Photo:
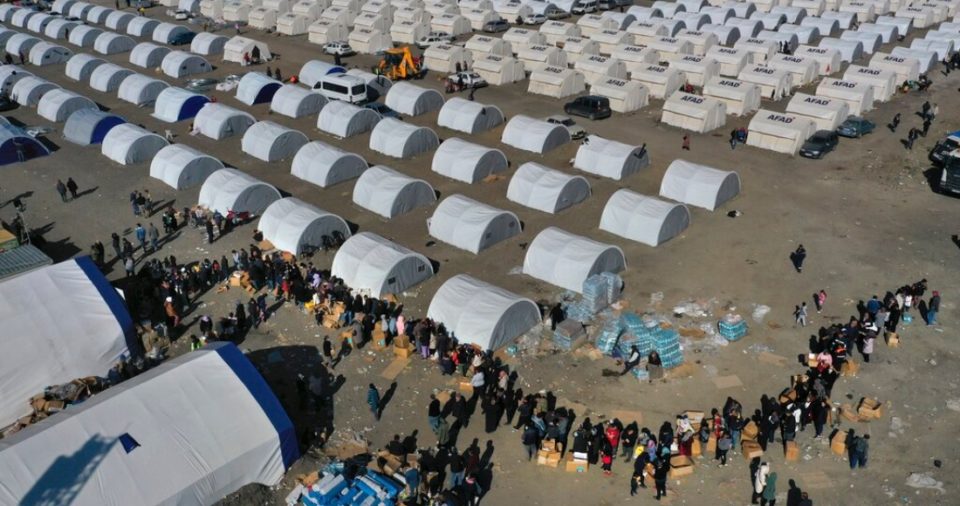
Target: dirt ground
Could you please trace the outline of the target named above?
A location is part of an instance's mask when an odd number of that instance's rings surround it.
[[[905,119],[895,135],[883,127],[861,140],[843,139],[838,150],[818,162],[743,146],[730,150],[727,133],[749,119],[728,117],[728,125],[709,135],[692,135],[692,150],[681,154],[681,130],[658,124],[661,102],[654,100],[644,110],[598,122],[580,121],[592,134],[649,147],[652,164],[643,172],[618,183],[584,174],[593,186],[588,200],[554,216],[521,207],[505,199],[508,178],[521,163],[535,161],[570,172],[577,145],[573,143],[541,157],[498,144],[502,126],[482,135],[468,136],[436,127],[436,114],[404,120],[433,128],[443,138],[455,136],[503,149],[512,165],[502,180],[472,185],[446,180],[429,170],[431,154],[400,162],[367,149],[368,134],[342,141],[315,130],[315,116],[298,120],[269,114],[267,103],[247,108],[229,93],[211,92],[221,102],[302,131],[311,137],[362,155],[371,164],[385,164],[430,182],[443,198],[457,192],[518,214],[524,225],[523,233],[475,256],[431,239],[425,229],[432,206],[386,221],[351,204],[352,182],[321,190],[289,175],[289,160],[268,165],[240,152],[240,137],[218,141],[187,135],[189,120],[170,126],[150,117],[151,110],[138,108],[64,77],[62,65],[28,70],[96,100],[103,107],[161,134],[168,128],[183,142],[348,220],[362,231],[372,231],[422,253],[439,264],[437,275],[401,297],[408,314],[423,317],[433,293],[452,275],[466,273],[536,300],[554,300],[561,290],[515,272],[521,266],[526,247],[541,229],[553,225],[622,247],[627,257],[624,300],[628,310],[669,315],[677,325],[690,325],[691,318],[670,316],[674,305],[693,300],[702,302],[712,314],[693,323],[715,322],[731,306],[751,323],[750,336],[724,347],[690,343],[686,354],[689,376],[655,384],[600,375],[615,362],[573,353],[539,353],[512,359],[525,391],[551,389],[559,399],[586,407],[577,415],[605,420],[617,409],[642,412],[642,425],[653,429],[682,410],[720,408],[728,395],[754,410],[762,393],[775,394],[789,385],[789,375],[803,372],[795,357],[805,352],[811,329],[849,319],[857,301],[924,278],[942,295],[941,327],[927,328],[918,319],[902,328],[903,346],[895,350],[878,343],[874,358],[856,377],[839,379],[833,395],[835,402],[855,403],[864,395],[885,401],[884,418],[869,424],[841,424],[872,435],[869,468],[854,472],[808,431],[797,436],[803,458],[788,464],[776,448],[764,457],[780,475],[780,503],[792,479],[820,505],[899,504],[956,504],[960,446],[954,422],[960,406],[956,329],[958,289],[957,199],[932,192],[926,152],[942,134],[959,129],[960,77],[933,72],[934,86],[925,94],[898,95],[866,116],[883,126],[899,111]],[[199,188],[178,192],[149,177],[149,164],[121,167],[99,154],[99,147],[82,148],[65,142],[57,131],[49,137],[58,149],[51,156],[2,168],[0,201],[25,194],[28,226],[42,231],[56,262],[85,253],[96,239],[108,244],[113,230],[130,235],[137,221],[126,199],[131,190],[149,189],[155,201],[180,207],[195,205]],[[656,248],[633,243],[597,229],[608,196],[621,187],[656,196],[666,166],[676,157],[740,172],[742,194],[713,213],[693,207],[691,225],[682,235]],[[346,434],[361,433],[379,448],[394,434],[419,430],[421,447],[435,443],[425,417],[430,391],[456,386],[429,363],[416,359],[396,378],[397,388],[381,422],[373,424],[365,404],[366,385],[374,381],[383,392],[391,383],[379,374],[394,359],[390,353],[357,350],[335,369],[346,381],[336,395],[335,427]],[[617,461],[612,478],[593,470],[586,474],[570,474],[524,462],[518,433],[504,427],[489,437],[476,422],[458,436],[461,449],[475,438],[495,445],[493,482],[484,504],[613,504],[628,500],[630,465]],[[281,307],[272,319],[240,344],[261,364],[294,420],[307,424],[312,414],[300,409],[290,389],[296,372],[309,372],[326,331],[292,307]],[[671,482],[667,504],[746,504],[749,499],[749,472],[743,456],[733,456],[733,465],[720,469],[709,458],[698,462],[694,475]],[[163,246],[162,254],[174,254],[181,262],[219,256],[248,245],[256,224],[247,224],[208,246],[195,229],[184,229]],[[526,82],[477,91],[475,100],[500,106],[507,116],[560,114],[562,101],[527,94]],[[286,37],[245,29],[243,34],[268,42],[284,75],[294,75],[309,58],[332,61],[302,37]],[[916,112],[925,100],[938,103],[941,111],[928,136],[907,152],[899,142],[911,126],[921,126]],[[303,461],[272,491],[247,491],[229,501],[235,504],[281,504],[296,474],[310,470]],[[823,315],[811,314],[811,328],[795,329],[792,308],[821,288],[829,294]],[[243,295],[234,291],[206,294],[190,323],[203,314],[223,317]],[[61,203],[53,186],[58,178],[74,177],[85,194],[75,202]],[[908,474],[927,473],[944,484],[941,491],[906,487]],[[802,242],[809,253],[803,274],[794,273],[787,257]],[[18,109],[6,115],[26,125],[49,125],[32,110]],[[239,65],[211,60],[215,77],[243,72]],[[761,324],[749,317],[759,303],[773,308]],[[327,268],[334,254],[317,253],[311,262]],[[369,68],[373,57],[353,57],[346,64]],[[442,89],[434,73],[417,84]],[[114,280],[124,277],[122,267],[111,265],[107,273]],[[13,205],[4,205],[0,217],[13,219]],[[171,355],[187,350],[183,340],[172,345]],[[105,58],[129,66],[126,54]],[[783,111],[786,99],[762,107]],[[161,8],[152,8],[149,16],[166,18]],[[743,213],[733,220],[725,215],[732,209]],[[649,502],[649,489],[634,501]]]

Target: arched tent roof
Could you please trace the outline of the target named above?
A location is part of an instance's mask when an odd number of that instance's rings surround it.
[[[66,62],[72,54],[70,50],[62,46],[43,41],[34,45],[31,49],[29,55],[29,60],[32,65],[39,66],[53,65]]]
[[[56,84],[31,75],[23,78],[19,80],[14,84],[10,94],[12,99],[22,106],[33,106],[37,105],[43,95],[52,90],[60,88]]]
[[[306,248],[311,246],[315,247],[324,245],[324,236],[332,237],[335,232],[349,238],[351,233],[347,222],[341,217],[323,210],[296,198],[289,197],[277,200],[270,204],[263,213],[257,227],[263,234],[264,239],[270,241],[277,249],[298,255]]]
[[[444,103],[444,99],[438,91],[417,86],[407,82],[398,82],[393,85],[388,92],[385,101],[386,105],[397,112],[411,116],[418,116],[423,114],[441,109]]]
[[[436,195],[432,187],[428,182],[408,176],[386,166],[378,165],[369,168],[361,174],[354,187],[352,201],[363,208],[388,219],[411,211],[419,207],[429,205],[436,200]]]
[[[223,60],[238,63],[242,63],[244,53],[252,53],[254,48],[258,48],[261,54],[261,59],[268,60],[272,58],[268,45],[262,42],[237,35],[233,37],[225,44],[223,54]]]
[[[161,64],[161,68],[164,74],[174,78],[181,78],[200,73],[208,72],[212,70],[210,63],[200,56],[183,51],[173,51],[165,56]]]
[[[133,74],[133,71],[121,66],[114,64],[108,62],[98,66],[90,73],[89,86],[95,90],[107,93],[117,90],[124,79],[128,76]]]
[[[583,292],[583,283],[588,277],[605,272],[619,272],[627,267],[623,251],[617,246],[601,243],[586,237],[576,235],[555,227],[548,227],[539,233],[528,246],[523,265],[523,273],[556,286],[579,293]]]
[[[65,476],[89,478],[82,480],[70,479],[70,497],[73,504],[210,504],[248,484],[278,485],[287,469],[299,456],[294,426],[261,374],[234,344],[218,342],[172,360],[108,390],[58,415],[31,426],[5,441],[0,451],[0,473],[17,484],[4,487],[9,504],[27,504],[50,479],[49,469],[61,470]],[[93,374],[84,372],[29,387],[41,392],[43,386]],[[14,354],[26,366],[42,370],[42,363]],[[99,358],[98,367],[110,356],[105,354]],[[62,351],[71,355],[76,345]],[[101,370],[91,367],[82,370],[93,370],[102,375]],[[63,455],[74,455],[79,458],[67,459]],[[124,435],[137,445],[126,443]],[[117,475],[130,478],[116,481]]]
[[[279,191],[274,187],[247,174],[233,168],[225,168],[217,171],[207,177],[200,189],[198,200],[198,204],[212,211],[218,211],[225,216],[229,211],[248,212],[255,215],[262,213],[271,203],[281,198]]]
[[[477,345],[486,350],[495,350],[507,345],[540,323],[541,319],[539,307],[533,301],[464,274],[460,274],[451,278],[440,287],[432,299],[426,317],[443,324],[457,338],[460,343]]]
[[[39,34],[43,34],[47,25],[55,19],[56,17],[46,13],[41,12],[30,17],[27,23],[26,28],[30,31]]]
[[[601,218],[599,228],[619,236],[654,247],[678,235],[688,227],[690,222],[690,211],[682,204],[662,200],[637,193],[627,189],[620,189],[611,196],[604,208]]]
[[[46,147],[22,128],[12,125],[6,118],[0,117],[0,152],[0,165],[5,165],[48,155],[49,151]]]
[[[255,118],[249,113],[218,103],[211,103],[207,102],[198,112],[194,121],[195,128],[199,130],[202,135],[217,140],[237,135],[243,135],[249,127],[256,122]]]
[[[0,328],[0,339],[3,349],[0,353],[0,385],[6,402],[0,403],[0,425],[6,426],[33,411],[27,400],[48,386],[92,375],[104,376],[119,358],[139,349],[134,347],[137,339],[133,321],[121,297],[89,257],[83,256],[38,269],[4,281],[0,286],[0,297],[4,302],[1,314],[4,323]],[[24,504],[18,500],[8,501],[14,483],[13,476],[27,471],[22,468],[13,470],[0,463],[5,481],[4,500],[10,504]],[[6,438],[0,448],[0,462],[7,461],[3,455],[10,446],[10,439]]]
[[[124,79],[121,83],[118,90],[118,98],[125,101],[141,107],[153,105],[161,92],[170,86],[165,81],[141,74],[132,74]]]
[[[435,149],[439,146],[439,140],[435,132],[431,129],[404,122],[394,118],[384,118],[374,127],[369,142],[370,149],[394,158],[407,159]]]
[[[139,16],[129,20],[126,29],[126,33],[129,35],[148,39],[152,38],[152,33],[160,23],[160,21],[146,17]]]
[[[457,138],[447,138],[436,151],[433,158],[431,169],[432,171],[455,180],[471,184],[479,182],[491,174],[507,170],[509,164],[506,157],[502,151],[476,144]]]
[[[247,72],[240,80],[237,87],[236,98],[242,103],[249,106],[261,103],[270,102],[273,98],[278,89],[282,86],[281,82],[260,72]]]
[[[158,152],[151,162],[150,169],[150,176],[160,180],[176,190],[186,189],[200,185],[213,173],[224,168],[224,164],[219,160],[185,144],[176,143],[166,146]]]
[[[151,42],[143,42],[136,45],[131,51],[129,57],[129,62],[134,65],[144,68],[150,69],[154,69],[160,66],[165,57],[171,52],[171,49]]]
[[[331,101],[321,109],[318,117],[317,128],[322,131],[341,138],[348,138],[372,130],[381,119],[380,115],[374,111],[341,101]]]
[[[7,53],[12,55],[15,57],[21,53],[27,56],[33,46],[41,42],[41,39],[32,35],[24,33],[16,33],[8,39],[5,45],[5,49]]]
[[[65,121],[74,112],[81,109],[99,109],[96,103],[90,99],[68,90],[57,88],[45,93],[38,103],[37,108],[37,114],[42,117],[50,121],[59,123]]]
[[[649,155],[644,146],[634,146],[616,141],[605,139],[595,135],[590,135],[580,146],[574,160],[574,167],[592,174],[613,179],[620,180],[641,170],[649,165]]]
[[[134,40],[130,37],[111,32],[103,32],[97,36],[92,46],[96,52],[107,55],[123,53],[132,50],[136,44]]]
[[[26,28],[31,17],[41,14],[39,11],[25,8],[21,8],[14,11],[9,21],[10,24],[16,27],[22,28]]]
[[[65,75],[72,80],[77,81],[88,82],[91,74],[98,67],[106,62],[102,59],[85,53],[79,53],[72,56],[67,62],[65,68]]]
[[[291,174],[298,178],[324,188],[358,177],[367,169],[367,163],[361,156],[344,151],[334,146],[318,141],[314,141],[303,145],[294,157],[291,168]]]
[[[200,0],[179,0],[177,3],[177,11],[183,11],[196,14],[200,13]]]
[[[191,92],[181,88],[173,87],[169,87],[162,90],[156,99],[153,117],[169,123],[173,123],[195,117],[209,100],[206,96]]]
[[[104,24],[110,13],[114,12],[114,9],[98,5],[92,5],[83,16],[75,16],[72,11],[70,17],[72,17],[83,20],[89,23],[100,24]]]
[[[0,45],[3,45],[4,47],[9,39],[19,32],[4,27],[0,27]],[[0,4],[2,6],[7,4]]]
[[[271,162],[293,157],[300,148],[309,141],[306,135],[300,132],[270,121],[259,121],[248,128],[242,138],[241,146],[243,152],[263,161]]]
[[[122,117],[99,110],[89,109],[80,109],[69,116],[63,128],[63,135],[69,141],[79,145],[100,144],[108,132],[114,127],[125,122]]]
[[[0,89],[6,92],[11,92],[13,86],[20,80],[28,76],[32,76],[33,74],[16,65],[2,65],[0,68]]]
[[[163,44],[171,44],[175,38],[192,33],[190,29],[182,25],[166,22],[162,22],[154,29],[151,37],[153,41]]]
[[[400,293],[431,277],[434,273],[430,261],[424,256],[370,232],[364,232],[355,235],[345,241],[335,255],[331,269],[332,274],[344,280],[345,284],[356,290],[368,292],[371,296],[378,297],[392,293]]]
[[[590,194],[591,190],[588,181],[580,176],[573,176],[557,170],[532,162],[527,162],[520,166],[510,181],[507,191],[507,199],[533,209],[553,214],[585,200]]]
[[[276,90],[272,98],[271,103],[270,110],[287,117],[296,118],[317,114],[327,104],[328,100],[322,94],[315,92],[294,84],[286,84]]]
[[[561,125],[550,123],[544,120],[539,120],[523,115],[515,115],[507,124],[501,136],[501,142],[510,146],[523,150],[541,154],[565,144],[571,140],[569,132]]]
[[[7,23],[11,23],[12,17],[21,7],[9,3],[0,5],[0,22]]]
[[[71,5],[66,13],[61,12],[64,16],[77,18],[80,19],[86,19],[89,14],[93,9],[96,6],[87,2],[79,1]]]
[[[659,195],[689,205],[697,206],[712,211],[727,201],[735,197],[740,192],[740,179],[738,173],[731,171],[725,171],[680,159],[676,159],[668,166],[661,183]]]
[[[206,32],[202,32],[197,34],[191,42],[190,51],[196,54],[207,56],[222,54],[228,39],[227,37]]]
[[[447,100],[440,110],[438,118],[438,125],[469,134],[475,134],[489,130],[504,122],[504,114],[497,106],[484,104],[456,97]]]
[[[167,141],[161,136],[129,123],[122,123],[111,128],[102,140],[101,153],[108,158],[122,165],[130,165],[145,161],[151,160],[159,150],[168,145]]]
[[[136,17],[135,15],[129,12],[119,11],[113,11],[106,17],[105,26],[109,29],[119,32],[126,32],[126,29],[130,21]]]
[[[431,236],[446,243],[475,254],[520,233],[522,228],[519,219],[514,213],[496,208],[455,193],[443,200],[436,208],[432,216],[428,221],[428,231]]]
[[[47,24],[47,25],[44,29],[44,35],[49,38],[57,40],[66,39],[68,33],[76,27],[79,26],[77,22],[59,18],[55,18]]]
[[[76,0],[56,0],[52,3],[50,11],[54,13],[58,13],[62,15],[69,15],[70,7],[76,3]]]

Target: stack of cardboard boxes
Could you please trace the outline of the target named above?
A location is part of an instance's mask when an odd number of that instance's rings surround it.
[[[831,451],[838,456],[842,456],[846,455],[846,437],[847,433],[843,431],[837,430],[831,435],[830,442]]]
[[[541,448],[537,454],[537,464],[555,468],[559,466],[561,458],[561,453],[558,449],[556,441],[551,439],[544,439],[541,444]]]
[[[889,348],[894,348],[899,347],[900,341],[897,333],[895,332],[886,331],[884,335],[885,341]]]
[[[749,421],[744,427],[742,431],[742,439],[741,448],[745,459],[749,461],[756,457],[762,457],[763,451],[757,440],[759,433],[759,429],[754,421]]]
[[[247,293],[252,294],[256,292],[249,278],[249,274],[245,271],[234,271],[229,280],[229,285],[232,287],[239,287],[244,289]]]
[[[583,473],[589,471],[589,463],[587,459],[587,455],[584,453],[568,452],[565,468],[566,472]]]
[[[397,357],[408,358],[414,354],[414,347],[410,340],[409,336],[401,335],[394,338],[394,352]]]
[[[685,476],[692,475],[694,470],[694,462],[690,457],[682,455],[672,455],[670,459],[670,463],[669,478],[674,479]]]

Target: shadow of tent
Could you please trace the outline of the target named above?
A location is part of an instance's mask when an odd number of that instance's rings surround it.
[[[72,504],[86,483],[94,474],[98,466],[118,440],[100,435],[94,435],[81,448],[71,455],[58,457],[23,497],[20,504],[34,506],[52,506]]]

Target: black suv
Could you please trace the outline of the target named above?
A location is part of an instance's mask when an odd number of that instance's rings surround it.
[[[564,106],[564,112],[571,115],[575,115],[587,118],[591,120],[595,120],[609,118],[612,114],[610,106],[609,99],[605,97],[590,95],[578,97]]]

